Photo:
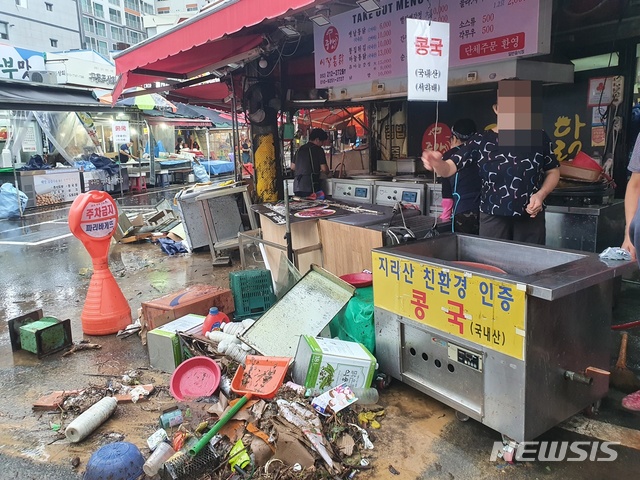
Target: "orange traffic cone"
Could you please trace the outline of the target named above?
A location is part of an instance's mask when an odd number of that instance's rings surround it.
[[[88,335],[106,335],[116,333],[132,323],[131,309],[127,301],[108,267],[108,255],[111,239],[117,227],[118,214],[117,207],[113,199],[108,193],[99,191],[91,191],[78,196],[72,204],[69,214],[69,224],[71,231],[83,244],[91,257],[94,271],[90,283],[81,317],[83,332]]]

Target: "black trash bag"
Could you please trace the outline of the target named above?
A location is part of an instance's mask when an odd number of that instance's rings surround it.
[[[92,153],[89,158],[89,161],[99,170],[104,170],[110,176],[119,175],[119,167],[117,164],[107,157]]]

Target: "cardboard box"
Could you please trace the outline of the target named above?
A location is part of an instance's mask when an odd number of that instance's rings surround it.
[[[154,300],[142,303],[143,325],[148,331],[188,314],[207,315],[210,308],[214,306],[228,315],[234,311],[234,303],[232,294],[230,289],[217,287],[208,285],[198,284],[181,291],[169,294]]]
[[[319,338],[301,334],[295,358],[292,375],[295,382],[317,393],[323,393],[343,383],[352,388],[367,388],[371,385],[377,365],[376,359],[362,344],[335,339]]]
[[[151,367],[171,374],[175,369],[183,360],[182,350],[177,332],[194,333],[200,333],[204,322],[205,317],[201,315],[187,315],[180,318],[155,329],[147,333],[147,344],[150,362]]]

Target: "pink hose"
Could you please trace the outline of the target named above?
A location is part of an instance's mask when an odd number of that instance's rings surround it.
[[[622,324],[615,325],[611,326],[612,330],[623,330],[632,328],[640,326],[640,320],[635,321]]]

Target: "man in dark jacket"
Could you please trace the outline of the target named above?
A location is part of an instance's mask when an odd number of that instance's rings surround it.
[[[320,173],[328,173],[328,168],[326,161],[325,153],[322,146],[327,140],[328,136],[326,132],[319,128],[315,128],[310,133],[308,143],[299,148],[291,165],[291,170],[295,173],[294,182],[294,195],[301,197],[307,197],[321,190]]]

